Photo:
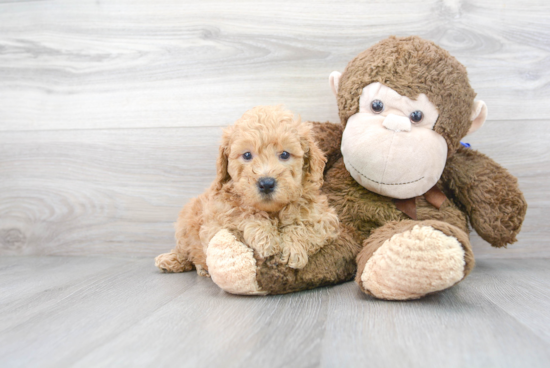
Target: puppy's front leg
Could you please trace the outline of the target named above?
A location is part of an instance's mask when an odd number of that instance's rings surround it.
[[[307,265],[308,259],[308,236],[310,235],[304,226],[296,225],[291,225],[282,229],[282,252],[281,259],[283,263],[288,263],[289,268],[302,269]]]
[[[280,252],[280,234],[276,225],[274,222],[268,219],[256,219],[247,221],[243,225],[243,237],[247,245],[252,248],[264,259],[276,253]]]
[[[306,221],[299,224],[288,225],[282,228],[282,262],[288,262],[289,267],[297,269],[302,269],[307,265],[309,257],[319,251],[327,242],[336,238],[339,232],[338,220],[334,211],[327,210],[327,212],[321,214],[312,221]]]

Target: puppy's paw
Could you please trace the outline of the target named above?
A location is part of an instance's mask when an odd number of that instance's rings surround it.
[[[281,256],[282,262],[287,263],[290,268],[299,269],[303,268],[307,265],[308,261],[308,256],[307,252],[304,247],[294,244],[289,244],[283,249],[282,258]]]
[[[266,242],[264,243],[258,243],[254,244],[254,250],[256,250],[258,255],[264,259],[269,257],[275,254],[276,252],[277,247],[275,246],[273,242]]]
[[[278,230],[270,221],[251,221],[246,224],[243,232],[244,242],[252,247],[256,251],[258,255],[265,259],[279,252],[279,241]]]
[[[171,252],[169,253],[165,253],[160,255],[155,258],[155,264],[162,272],[173,273],[177,273],[190,271],[194,269],[194,267],[192,263],[185,259],[183,255],[179,253]]]
[[[212,239],[209,244],[207,250],[207,257],[206,261],[210,275],[215,284],[225,291],[233,294],[254,295],[266,294],[267,292],[261,290],[256,279],[256,261],[253,254],[253,250],[236,239],[234,235],[225,229],[219,231]]]
[[[202,266],[197,264],[196,266],[196,270],[198,275],[204,277],[208,277],[209,279],[210,275],[208,269],[207,269]]]

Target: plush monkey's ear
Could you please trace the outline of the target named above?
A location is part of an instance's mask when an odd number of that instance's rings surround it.
[[[228,172],[228,157],[230,150],[230,137],[232,133],[232,127],[229,127],[224,130],[222,137],[222,141],[219,148],[219,154],[217,160],[217,174],[216,178],[214,182],[216,190],[221,190],[223,184],[230,180],[231,178]]]
[[[334,71],[330,74],[329,79],[329,83],[332,90],[335,96],[339,95],[338,94],[339,82],[342,74],[341,73],[337,71]]]
[[[472,124],[466,135],[470,135],[479,129],[484,123],[487,117],[487,107],[484,101],[478,100],[474,102],[473,110],[471,116]]]
[[[323,183],[323,176],[326,159],[322,151],[319,149],[310,135],[309,128],[306,124],[303,124],[301,141],[304,152],[304,160],[303,169],[304,173],[302,181],[311,183],[318,187],[321,187]]]

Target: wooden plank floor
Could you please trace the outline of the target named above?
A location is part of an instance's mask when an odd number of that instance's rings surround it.
[[[195,272],[183,274],[161,274],[154,268],[152,259],[134,259],[95,257],[17,257],[0,258],[0,367],[120,367],[124,366],[233,367],[346,367],[357,366],[392,367],[548,367],[550,363],[550,259],[504,259],[481,260],[472,274],[461,284],[445,292],[412,302],[389,302],[372,299],[362,294],[353,282],[336,286],[282,296],[254,297],[233,296],[220,290],[208,279],[197,276]]]

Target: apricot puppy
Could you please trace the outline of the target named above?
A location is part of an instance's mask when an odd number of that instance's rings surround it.
[[[328,206],[327,198],[320,194],[325,158],[310,136],[308,125],[295,118],[292,113],[279,107],[264,106],[250,109],[233,125],[224,130],[217,163],[217,177],[206,192],[190,201],[181,211],[176,226],[176,247],[169,253],[162,254],[155,258],[156,264],[163,272],[184,272],[196,268],[199,275],[208,276],[206,254],[211,239],[222,230],[233,235],[235,239],[253,250],[255,257],[263,258],[275,256],[292,268],[301,269],[307,264],[309,256],[319,251],[325,244],[338,236],[339,228],[338,220],[334,210]]]

